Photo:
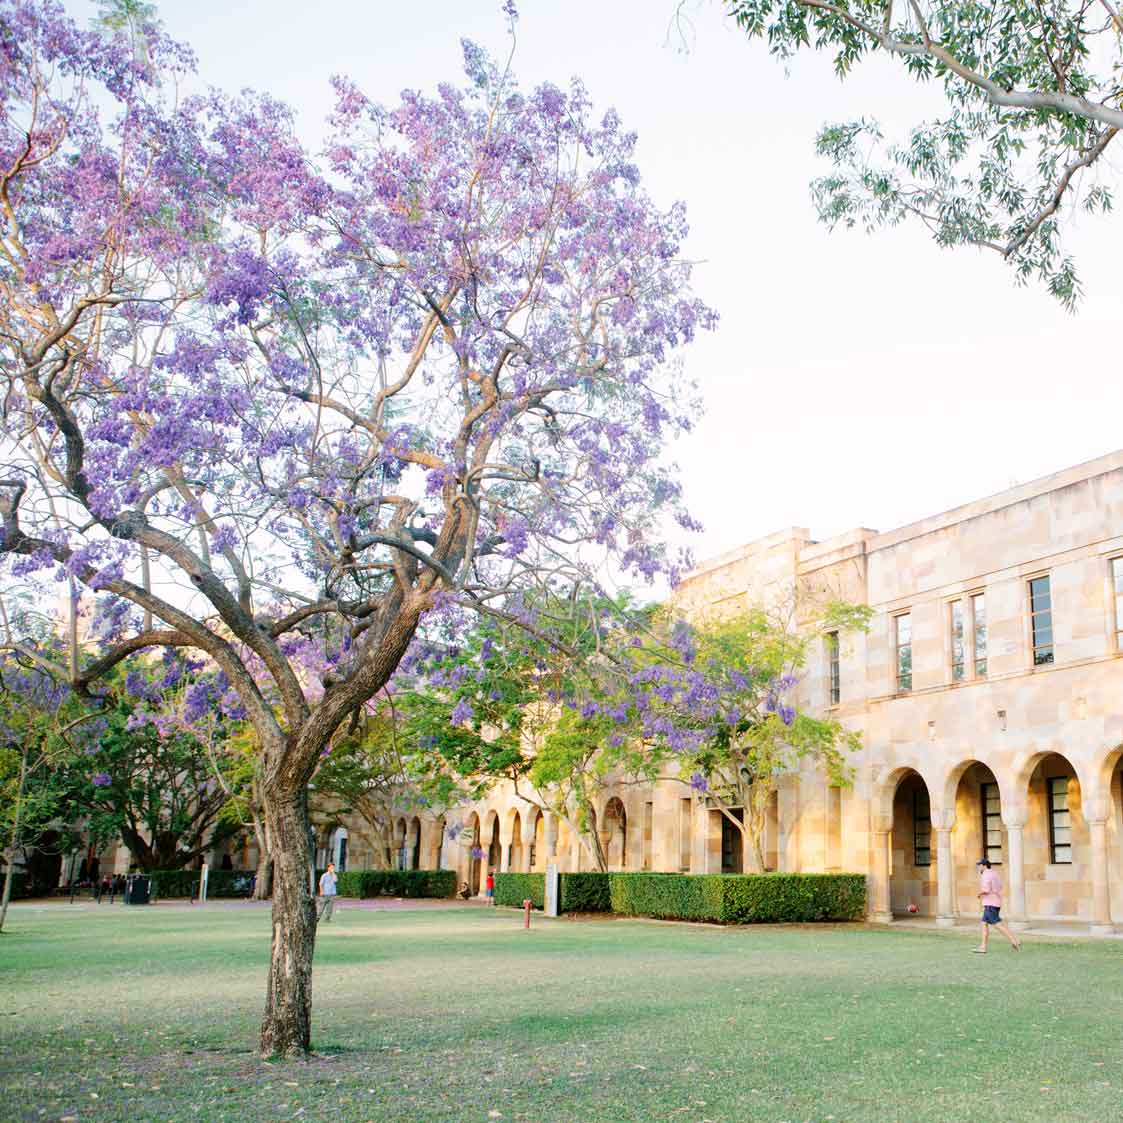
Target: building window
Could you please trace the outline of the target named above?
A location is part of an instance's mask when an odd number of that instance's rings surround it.
[[[1072,864],[1070,812],[1068,806],[1068,795],[1069,781],[1068,777],[1055,777],[1047,780],[1048,809],[1050,833],[1050,860],[1052,864]]]
[[[1123,557],[1112,559],[1111,564],[1113,584],[1114,612],[1114,622],[1116,637],[1116,646],[1118,651],[1123,651]]]
[[[964,680],[966,675],[965,626],[963,603],[960,599],[950,603],[951,654],[952,658],[952,678],[954,682],[960,682]]]
[[[985,600],[985,595],[980,593],[971,596],[973,631],[974,673],[976,677],[987,677],[987,630]]]
[[[983,783],[979,786],[982,809],[982,822],[983,854],[994,864],[1002,864],[1002,830],[1001,809],[999,788],[997,783]]]
[[[914,866],[931,866],[931,826],[929,797],[927,790],[917,789],[914,793],[913,807],[914,819]]]
[[[840,656],[839,633],[835,631],[826,634],[826,639],[829,675],[829,689],[830,705],[837,705],[840,701]]]
[[[1048,575],[1030,580],[1029,586],[1031,617],[1031,627],[1034,667],[1053,663],[1054,659],[1052,616],[1050,581]]]
[[[896,660],[896,674],[897,692],[901,693],[910,691],[912,687],[911,614],[905,613],[894,617]]]

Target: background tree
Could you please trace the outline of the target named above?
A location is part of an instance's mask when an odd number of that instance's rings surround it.
[[[393,705],[386,701],[372,712],[356,713],[346,727],[335,738],[314,777],[314,786],[318,796],[332,797],[339,803],[338,814],[356,813],[365,824],[372,855],[372,868],[395,869],[395,850],[392,829],[395,814],[427,803],[410,771],[429,764],[427,758],[410,751],[403,737],[398,716]]]
[[[510,783],[516,796],[565,822],[587,851],[596,869],[607,870],[607,857],[597,830],[595,804],[610,779],[647,773],[646,761],[623,738],[614,738],[615,724],[601,712],[607,698],[621,688],[616,678],[628,669],[620,657],[621,639],[642,616],[625,603],[598,597],[539,597],[534,598],[533,619],[550,622],[549,641],[506,621],[483,618],[451,642],[432,645],[426,658],[416,663],[410,688],[397,696],[404,740],[427,758],[428,770],[421,784],[434,804],[449,806],[480,799],[497,784]]]
[[[57,775],[60,764],[74,752],[66,736],[83,717],[68,700],[69,690],[57,680],[34,667],[23,666],[11,656],[0,657],[0,839],[5,867],[0,903],[0,932],[4,925],[11,895],[16,862],[29,866],[29,859],[41,846],[64,808],[64,792]]]
[[[940,81],[949,107],[945,116],[915,124],[908,137],[887,145],[874,118],[827,125],[818,137],[817,150],[833,162],[836,171],[814,182],[813,191],[821,219],[829,225],[876,227],[911,219],[926,225],[939,246],[973,245],[999,254],[1015,269],[1019,281],[1036,275],[1071,309],[1080,292],[1075,264],[1064,248],[1060,219],[1064,208],[1106,212],[1112,207],[1111,174],[1105,160],[1123,124],[1123,20],[1115,0],[1077,0],[1071,4],[1025,0],[725,0],[729,11],[749,36],[766,39],[772,52],[785,59],[802,48],[830,52],[838,75],[843,78],[866,56],[880,51],[899,61],[906,76],[918,82]]]
[[[62,666],[25,643],[20,654],[81,690],[146,648],[194,648],[213,661],[227,712],[252,724],[261,750],[260,792],[274,860],[273,935],[260,1047],[267,1056],[309,1049],[315,912],[309,881],[307,784],[333,734],[392,678],[426,613],[460,607],[497,614],[518,589],[582,585],[610,559],[617,573],[649,580],[671,568],[659,543],[668,516],[689,525],[664,445],[691,423],[696,406],[673,357],[713,316],[690,294],[683,208],[658,209],[640,188],[633,137],[612,113],[596,114],[581,84],[525,90],[475,46],[465,44],[466,85],[443,85],[432,98],[410,91],[394,111],[372,104],[351,81],[339,80],[328,151],[315,161],[295,137],[291,111],[266,96],[208,97],[166,104],[191,56],[149,23],[81,32],[53,0],[0,0],[0,369],[5,380],[0,515],[6,576],[51,588],[55,577],[73,581],[96,601],[101,650],[93,657],[74,650]]]
[[[205,746],[197,736],[170,723],[159,725],[137,715],[125,690],[108,693],[105,709],[71,734],[80,751],[58,773],[57,781],[63,791],[63,812],[70,822],[81,818],[90,840],[103,844],[122,839],[136,864],[145,871],[181,869],[198,861],[210,850],[238,832],[240,826],[222,814],[229,800],[228,786],[234,780],[231,760],[226,755],[221,731],[214,738],[218,745]]]
[[[647,774],[681,782],[719,809],[741,836],[744,867],[759,870],[766,868],[763,841],[768,808],[778,777],[812,761],[835,784],[850,783],[846,754],[859,746],[858,739],[833,718],[819,719],[797,709],[794,692],[813,637],[823,631],[865,629],[870,614],[867,607],[832,603],[824,606],[820,621],[804,620],[799,630],[759,609],[727,619],[688,621],[669,611],[660,617],[643,642],[630,642],[627,649],[636,666],[624,690],[602,713],[623,718],[625,728],[614,735],[631,739],[646,762]]]

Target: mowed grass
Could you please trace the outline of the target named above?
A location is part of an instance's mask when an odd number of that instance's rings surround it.
[[[306,1062],[262,1063],[253,1052],[263,992],[270,914],[261,908],[103,907],[14,907],[0,947],[0,1119],[103,1121],[387,1120],[768,1121],[1106,1121],[1123,1119],[1123,943],[1029,940],[1019,956],[998,940],[987,957],[972,956],[967,935],[848,926],[732,929],[610,920],[536,920],[526,933],[516,912],[454,907],[413,911],[340,910],[318,938],[314,986],[316,1056]]]

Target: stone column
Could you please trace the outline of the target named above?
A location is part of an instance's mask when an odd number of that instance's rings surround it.
[[[952,833],[955,822],[954,809],[932,809],[931,816],[937,837],[937,880],[938,884],[937,925],[942,928],[952,928],[955,923],[954,880],[954,869],[952,843]]]
[[[1108,869],[1107,824],[1105,818],[1087,819],[1092,855],[1093,917],[1090,934],[1094,936],[1107,936],[1115,932],[1111,918]]]
[[[874,823],[872,829],[869,917],[875,923],[891,923],[892,919],[889,878],[890,876],[890,860],[891,826],[887,827],[882,823]]]
[[[556,862],[558,841],[558,818],[553,812],[544,812],[544,840],[545,852],[543,865]]]
[[[528,815],[522,819],[522,868],[521,872],[531,872],[531,852],[535,839],[536,819]]]
[[[1022,930],[1027,927],[1025,880],[1024,867],[1024,840],[1023,836],[1026,813],[1020,809],[1009,812],[1003,812],[1003,822],[1006,830],[1007,882],[1006,888],[1008,897],[1007,922],[1011,929]]]

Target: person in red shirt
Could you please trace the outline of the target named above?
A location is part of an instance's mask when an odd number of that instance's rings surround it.
[[[490,869],[486,877],[485,888],[485,894],[489,903],[494,903],[494,871]]]
[[[995,926],[1010,942],[1013,950],[1018,951],[1021,946],[1020,942],[1001,920],[1002,888],[1001,880],[992,868],[990,860],[984,857],[978,860],[977,866],[980,876],[978,896],[983,907],[981,930],[981,945],[973,950],[976,954],[983,954],[987,952],[990,927]]]

